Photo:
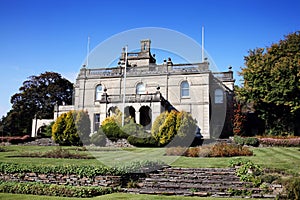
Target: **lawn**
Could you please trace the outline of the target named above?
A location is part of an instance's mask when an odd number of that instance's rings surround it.
[[[115,193],[113,194],[105,195],[92,198],[83,198],[86,200],[125,200],[123,199],[130,200],[224,200],[228,199],[233,200],[243,200],[243,198],[222,198],[204,197],[206,198],[198,197],[192,197],[172,196],[168,196],[150,195],[130,194],[119,193]],[[12,194],[0,193],[0,199],[11,200],[78,200],[78,198],[57,197],[43,196],[32,195]]]
[[[164,148],[125,148],[121,149],[111,148],[90,149],[89,151],[82,151],[82,148],[72,147],[55,147],[51,146],[47,147],[33,146],[17,146],[13,145],[2,147],[7,151],[3,152],[0,152],[0,158],[1,162],[19,163],[28,163],[40,165],[63,165],[67,164],[80,165],[91,165],[95,166],[100,165],[118,165],[138,160],[158,160],[163,161],[174,167],[206,168],[207,167],[228,167],[229,163],[233,158],[195,158],[175,156],[164,156],[165,150]],[[277,147],[271,147],[267,148],[252,148],[255,156],[243,157],[260,165],[264,168],[279,169],[290,173],[299,174],[300,170],[300,148],[296,147],[291,148]],[[62,148],[67,149],[71,152],[76,152],[80,154],[87,154],[95,157],[95,159],[66,159],[44,158],[36,158],[18,157],[21,153],[28,152],[48,152],[57,148]],[[93,198],[87,198],[87,200],[132,199],[142,200],[147,199],[154,200],[159,199],[174,200],[178,199],[191,200],[201,199],[206,200],[210,199],[219,200],[216,198],[210,198],[166,196],[144,195],[128,194],[116,193],[114,194],[106,195]],[[0,193],[0,199],[23,199],[34,200],[47,199],[52,200],[75,199],[79,198],[48,197],[44,196],[22,195]],[[220,198],[223,200],[226,198]]]
[[[107,165],[109,166],[125,164],[133,161],[144,160],[160,160],[174,167],[188,167],[192,168],[213,167],[227,167],[231,158],[197,158],[174,156],[164,156],[165,150],[164,148],[125,148],[121,149],[111,148],[90,149],[89,151],[77,151],[82,148],[72,147],[62,147],[72,152],[76,152],[82,154],[87,154],[95,157],[97,159],[66,159],[44,158],[37,158],[15,157],[24,152],[47,152],[61,147],[56,147],[50,146],[46,147],[34,146],[13,146],[6,146],[5,148],[8,152],[0,152],[0,159],[2,162],[23,163],[28,163],[46,165],[62,165],[66,164],[83,165]],[[274,168],[283,170],[294,173],[299,173],[300,165],[300,148],[294,147],[289,148],[279,147],[271,147],[267,148],[252,148],[255,156],[244,157],[265,168]]]

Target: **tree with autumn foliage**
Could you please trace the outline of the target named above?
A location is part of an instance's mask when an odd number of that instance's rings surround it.
[[[276,135],[299,134],[300,130],[300,58],[300,31],[288,35],[277,43],[272,44],[270,47],[253,49],[249,51],[249,55],[245,57],[245,65],[240,74],[244,80],[243,86],[238,90],[239,98],[248,103],[253,104],[253,108],[260,118],[264,120],[265,126],[266,134]]]
[[[234,107],[233,125],[233,134],[239,136],[244,136],[246,132],[245,129],[246,118],[246,114],[243,112],[242,107],[243,106],[240,102],[236,101],[235,100]]]

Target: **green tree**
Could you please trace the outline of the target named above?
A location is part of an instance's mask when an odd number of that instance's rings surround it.
[[[239,98],[248,103],[253,103],[254,109],[258,113],[259,117],[265,121],[266,133],[275,135],[284,134],[293,134],[297,129],[299,132],[300,108],[300,37],[300,33],[298,30],[297,32],[287,35],[284,40],[281,40],[277,43],[273,44],[269,47],[265,48],[259,48],[249,51],[249,55],[245,57],[245,66],[240,73],[243,77],[244,81],[244,85],[238,90]]]
[[[63,132],[63,141],[62,145],[74,145],[78,146],[80,143],[80,138],[78,132],[76,128],[75,121],[76,120],[75,118],[76,114],[74,112],[76,111],[71,111],[67,113],[65,120],[66,124],[65,129]]]
[[[180,111],[177,116],[176,127],[177,133],[179,137],[186,137],[190,135],[194,136],[197,126],[197,122],[192,116],[192,115],[184,111]]]
[[[46,72],[36,76],[30,76],[28,80],[24,81],[22,86],[19,89],[19,93],[14,94],[11,98],[12,109],[8,112],[6,116],[0,121],[0,125],[3,129],[6,135],[22,135],[31,133],[32,120],[36,114],[38,118],[50,119],[53,118],[53,112],[55,104],[61,105],[64,101],[65,104],[72,104],[73,84],[59,74],[54,72]]]
[[[75,114],[75,123],[78,133],[79,137],[83,144],[88,144],[90,141],[90,136],[89,136],[91,132],[91,124],[89,116],[87,111],[83,111],[77,111]]]

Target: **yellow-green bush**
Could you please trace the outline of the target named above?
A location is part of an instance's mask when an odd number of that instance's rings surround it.
[[[109,139],[113,141],[117,141],[119,139],[124,138],[126,139],[129,135],[121,130],[121,126],[117,123],[117,118],[113,116],[112,117],[108,117],[102,122],[101,127],[103,131],[107,137]]]
[[[89,141],[90,127],[90,121],[88,115],[88,113],[83,111],[69,111],[68,113],[64,113],[58,117],[52,127],[52,137],[55,142],[61,145],[69,146],[70,145],[82,145],[82,142],[86,142]]]
[[[195,136],[195,131],[197,126],[196,124],[196,120],[192,118],[192,116],[188,113],[184,111],[179,112],[174,110],[170,112],[165,112],[158,116],[154,122],[152,128],[151,133],[153,137],[158,143],[161,147],[162,146],[166,145],[171,142],[176,135],[177,135],[176,140],[176,145],[180,145],[182,144],[185,146],[190,144],[181,143],[185,138],[189,137],[191,138],[190,143],[194,140],[192,140]]]

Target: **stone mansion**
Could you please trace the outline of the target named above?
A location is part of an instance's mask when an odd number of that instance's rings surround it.
[[[196,63],[173,63],[171,58],[164,60],[162,64],[157,64],[155,56],[151,54],[151,40],[140,40],[141,47],[139,52],[128,52],[122,51],[117,66],[110,68],[104,68],[90,69],[85,66],[81,68],[74,85],[74,105],[64,105],[56,107],[54,113],[54,120],[62,113],[71,110],[86,110],[90,117],[92,133],[97,131],[102,121],[113,113],[117,107],[123,112],[125,111],[125,116],[131,116],[138,123],[144,126],[144,128],[150,130],[153,122],[160,113],[175,109],[179,111],[183,110],[190,113],[197,121],[201,134],[205,138],[216,138],[230,129],[230,121],[232,113],[232,103],[234,84],[233,73],[230,68],[227,72],[214,72],[210,71],[208,62]],[[43,121],[34,119],[33,121],[32,136],[36,136],[36,131]]]

